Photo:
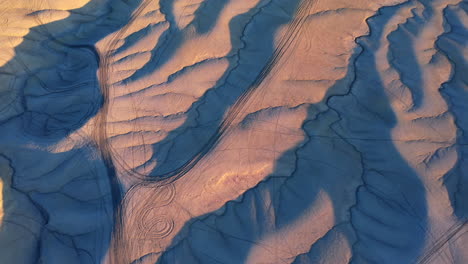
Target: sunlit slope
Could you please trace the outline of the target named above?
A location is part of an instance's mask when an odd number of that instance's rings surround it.
[[[4,105],[0,114],[0,155],[3,210],[0,243],[8,245],[8,254],[0,254],[0,262],[19,259],[19,263],[110,263],[467,263],[465,242],[466,196],[466,127],[467,71],[468,4],[459,0],[414,1],[394,0],[377,1],[311,0],[201,0],[103,1],[46,2],[5,4],[5,41],[1,74]]]

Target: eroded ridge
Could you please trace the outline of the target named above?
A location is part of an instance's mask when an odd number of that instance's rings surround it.
[[[0,263],[405,263],[468,263],[466,252],[465,153],[466,63],[468,18],[466,1],[456,0],[315,1],[309,0],[145,0],[137,1],[99,0],[66,2],[52,1],[5,1],[0,3],[1,31],[0,110]]]

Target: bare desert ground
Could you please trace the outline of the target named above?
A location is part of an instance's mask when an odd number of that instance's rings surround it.
[[[387,264],[434,263],[468,263],[468,6],[465,0],[56,0],[0,0],[0,264],[91,264],[208,263],[249,264],[368,263]]]

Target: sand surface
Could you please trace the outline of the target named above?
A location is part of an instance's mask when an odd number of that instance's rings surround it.
[[[468,93],[468,1],[462,0],[60,0],[6,0],[0,2],[0,263],[51,264],[97,263],[114,264],[180,263],[277,264],[289,263],[376,263],[380,264],[433,263],[468,263]]]

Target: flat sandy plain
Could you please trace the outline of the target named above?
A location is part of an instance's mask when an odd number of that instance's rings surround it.
[[[180,263],[278,264],[289,263],[376,263],[380,264],[433,263],[468,263],[468,65],[468,1],[462,0],[72,0],[2,0],[0,6],[0,264],[46,264],[103,263],[107,264]]]

